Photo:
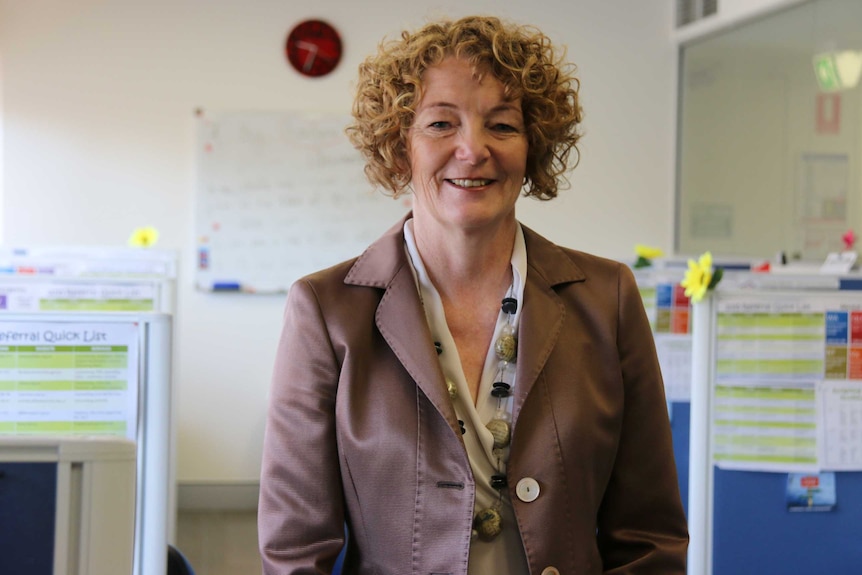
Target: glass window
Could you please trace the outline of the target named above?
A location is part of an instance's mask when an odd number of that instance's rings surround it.
[[[809,260],[822,259],[828,252],[844,250],[842,237],[849,228],[862,236],[862,191],[859,174],[862,157],[862,87],[853,84],[862,69],[862,0],[814,0],[682,46],[681,53],[677,195],[676,246],[678,253],[695,254],[708,250],[724,256],[772,257],[782,251],[790,258]]]

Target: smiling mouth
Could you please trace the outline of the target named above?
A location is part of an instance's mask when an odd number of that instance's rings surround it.
[[[494,180],[486,179],[451,179],[446,181],[448,181],[454,185],[465,188],[469,188],[485,186],[491,184]]]

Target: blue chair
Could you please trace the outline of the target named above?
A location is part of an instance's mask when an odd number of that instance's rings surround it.
[[[345,524],[345,543],[337,558],[333,568],[332,575],[342,575],[343,565],[348,545],[347,541],[349,536],[348,530]]]
[[[186,557],[176,548],[169,544],[168,546],[167,561],[167,575],[194,575],[194,571]]]

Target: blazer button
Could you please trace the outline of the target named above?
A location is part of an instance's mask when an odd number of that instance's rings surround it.
[[[529,477],[525,477],[518,481],[516,488],[516,494],[519,499],[524,502],[527,503],[535,501],[539,495],[540,489],[538,482],[534,479]]]
[[[548,567],[546,567],[541,573],[541,575],[560,575],[560,574],[559,570],[552,566]]]

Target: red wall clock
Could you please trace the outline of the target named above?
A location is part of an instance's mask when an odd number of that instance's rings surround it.
[[[312,77],[318,77],[330,73],[340,61],[342,53],[342,45],[340,37],[336,29],[326,22],[319,20],[305,20],[296,25],[288,35],[285,48],[287,58],[291,65],[301,74]]]

